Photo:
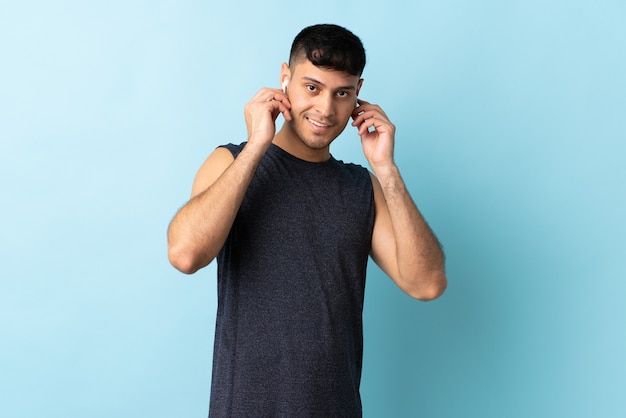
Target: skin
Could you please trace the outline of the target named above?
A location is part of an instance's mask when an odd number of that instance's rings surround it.
[[[444,267],[444,256],[439,243],[409,195],[394,160],[395,127],[380,107],[357,98],[363,82],[360,77],[333,70],[315,67],[306,57],[290,66],[283,63],[280,74],[280,84],[286,83],[286,90],[266,88],[260,90],[245,106],[245,117],[248,134],[248,143],[235,160],[226,149],[217,148],[201,166],[194,181],[191,198],[174,217],[168,229],[168,256],[172,265],[184,273],[191,274],[206,266],[217,256],[227,237],[239,207],[261,159],[272,142],[297,158],[313,162],[321,162],[330,159],[330,145],[351,121],[361,139],[363,152],[370,165],[376,212],[370,255],[380,268],[407,294],[419,300],[433,300],[445,291],[447,284]],[[276,133],[276,120],[281,113],[286,121],[280,131]]]

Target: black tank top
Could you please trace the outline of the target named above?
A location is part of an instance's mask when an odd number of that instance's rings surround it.
[[[362,335],[362,314],[367,261],[370,249],[374,218],[373,188],[368,171],[361,166],[343,163],[331,157],[328,162],[314,163],[298,159],[272,144],[262,159],[243,201],[227,240],[218,257],[218,306],[214,352],[210,417],[358,417],[362,415],[359,389],[361,376],[363,342]],[[226,146],[236,159],[244,144]]]

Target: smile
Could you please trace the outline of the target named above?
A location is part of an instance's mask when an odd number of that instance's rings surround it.
[[[313,125],[317,127],[323,128],[327,128],[331,126],[329,125],[327,125],[309,118],[306,119]]]

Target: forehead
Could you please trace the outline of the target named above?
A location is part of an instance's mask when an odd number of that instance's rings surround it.
[[[323,84],[329,86],[356,86],[360,80],[359,76],[352,75],[346,72],[314,66],[308,59],[303,59],[293,64],[291,68],[292,74],[292,79],[298,80],[305,79],[312,79],[318,81]]]

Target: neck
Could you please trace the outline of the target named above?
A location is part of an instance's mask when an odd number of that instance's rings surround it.
[[[300,159],[311,162],[324,162],[330,159],[330,150],[328,145],[320,148],[315,148],[308,145],[295,133],[288,122],[285,122],[279,132],[275,136],[272,143],[290,154]]]

